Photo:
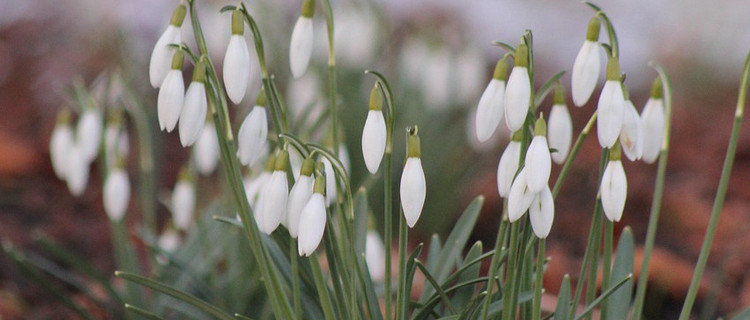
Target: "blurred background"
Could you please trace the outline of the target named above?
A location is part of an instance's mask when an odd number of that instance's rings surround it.
[[[375,212],[380,212],[382,177],[368,178],[360,151],[361,128],[365,118],[367,95],[374,81],[361,73],[366,69],[381,70],[392,83],[398,110],[397,135],[405,125],[419,124],[428,189],[426,208],[410,239],[416,244],[434,233],[445,235],[467,203],[477,195],[486,195],[486,203],[473,237],[490,247],[495,238],[502,204],[495,182],[497,163],[508,139],[503,130],[483,145],[473,138],[473,111],[503,49],[491,45],[493,39],[515,44],[525,29],[533,30],[537,86],[560,70],[570,70],[593,11],[576,1],[447,1],[354,0],[334,2],[340,105],[346,150],[351,162],[352,186],[375,183],[369,198]],[[59,109],[71,106],[70,89],[75,80],[91,88],[101,74],[122,74],[128,86],[150,105],[155,126],[157,91],[149,86],[147,64],[153,45],[167,24],[176,1],[0,0],[0,237],[4,243],[34,251],[33,239],[42,233],[87,258],[106,275],[114,270],[108,223],[101,202],[101,178],[94,172],[82,197],[71,196],[64,182],[57,179],[49,162],[49,140]],[[656,74],[647,64],[652,60],[662,63],[672,80],[674,91],[673,134],[662,213],[653,256],[646,310],[652,319],[675,318],[688,287],[707,223],[729,135],[742,64],[750,44],[750,24],[745,0],[718,0],[709,4],[699,0],[645,1],[597,2],[608,14],[618,32],[622,67],[632,100],[640,112],[648,97],[649,86]],[[696,311],[696,318],[716,318],[750,304],[750,190],[750,132],[742,132],[735,167]],[[318,110],[326,105],[326,47],[322,9],[315,18],[316,47],[310,71],[300,80],[290,79],[287,50],[292,27],[299,12],[299,1],[255,1],[246,3],[258,21],[266,46],[267,62],[295,119],[304,123],[314,115],[299,110]],[[545,288],[554,295],[564,273],[577,273],[595,198],[599,147],[594,137],[588,138],[556,203],[556,218],[546,249],[553,260],[545,275]],[[59,304],[23,279],[4,255],[0,255],[0,319],[61,318]],[[644,241],[657,165],[625,161],[630,191],[622,221],[615,226],[617,232],[627,225],[632,226],[638,244]],[[177,135],[153,130],[157,155],[158,188],[167,196],[190,152],[180,147]],[[231,1],[201,1],[199,11],[214,62],[221,63],[229,37],[229,15],[217,12]],[[594,98],[583,108],[570,107],[576,136],[595,108]],[[201,178],[201,193],[216,194],[220,186],[214,174]],[[257,78],[238,112],[246,111],[260,86]],[[158,207],[160,225],[165,225],[171,214],[165,206]],[[189,23],[184,23],[183,39],[195,49]],[[394,159],[403,159],[403,141],[397,145]],[[561,82],[569,88],[570,76],[564,75]],[[540,109],[548,114],[550,98]],[[130,144],[135,148],[137,141],[131,133]],[[554,179],[560,167],[553,167]]]

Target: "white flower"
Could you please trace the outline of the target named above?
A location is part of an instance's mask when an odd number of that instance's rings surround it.
[[[260,159],[264,153],[263,150],[266,148],[267,142],[268,127],[265,107],[260,105],[256,105],[244,120],[239,130],[238,137],[238,157],[243,165],[252,165]]]
[[[479,141],[484,142],[490,138],[500,123],[504,114],[505,80],[493,78],[489,83],[483,93],[479,101],[476,113],[476,134]]]
[[[102,139],[103,124],[101,112],[97,109],[89,108],[82,113],[77,125],[77,141],[85,159],[90,163],[97,157],[100,147]]]
[[[168,72],[159,92],[157,103],[159,125],[161,129],[170,132],[175,128],[179,119],[184,104],[185,96],[185,89],[182,71],[179,69],[173,69]]]
[[[551,191],[547,185],[541,192],[536,194],[529,208],[529,216],[532,228],[536,236],[541,239],[546,238],[550,231],[554,218],[554,200]]]
[[[310,174],[301,174],[298,180],[296,181],[289,194],[286,210],[287,224],[291,238],[297,238],[301,219],[300,219],[302,211],[313,193],[313,180]]]
[[[288,193],[289,192],[286,172],[282,170],[275,170],[272,174],[270,179],[264,188],[266,188],[261,197],[261,206],[259,209],[262,216],[260,218],[261,222],[259,227],[263,233],[271,234],[286,217],[286,212]]]
[[[152,87],[158,88],[162,85],[167,73],[170,69],[170,65],[174,53],[176,49],[169,46],[169,44],[180,44],[181,40],[181,32],[180,28],[184,20],[187,8],[183,5],[178,5],[174,11],[169,25],[157,41],[152,52],[149,67],[149,74]]]
[[[89,176],[89,161],[86,157],[82,147],[77,143],[72,143],[67,151],[67,158],[65,162],[67,167],[66,172],[66,179],[69,190],[75,196],[81,196],[85,190]]]
[[[386,125],[382,110],[370,110],[363,128],[362,139],[362,149],[364,161],[369,172],[373,174],[377,173],[381,161],[383,157],[386,144]]]
[[[665,122],[665,114],[663,100],[660,98],[655,98],[651,97],[647,102],[642,112],[641,116],[643,128],[643,152],[642,157],[643,161],[650,164],[654,162],[659,156],[663,142]]]
[[[620,143],[622,147],[622,150],[629,160],[634,161],[641,158],[643,151],[643,135],[640,116],[632,102],[626,99],[625,103],[622,128],[619,138]]]
[[[165,230],[164,230],[162,234],[160,235],[157,243],[160,248],[166,252],[171,253],[175,251],[179,247],[181,243],[180,235],[175,229],[170,228]]]
[[[522,127],[528,113],[530,96],[530,81],[527,68],[515,66],[512,70],[508,80],[504,101],[506,126],[512,131],[517,131]]]
[[[322,238],[325,229],[326,219],[326,202],[323,195],[316,192],[310,198],[306,205],[302,210],[299,225],[298,251],[301,256],[310,256],[318,246]]]
[[[247,178],[243,179],[243,182],[247,199],[250,206],[255,212],[257,217],[259,211],[258,211],[255,205],[259,203],[259,199],[266,182],[271,178],[271,172],[267,171],[263,171],[263,172],[253,179]]]
[[[50,150],[51,162],[56,175],[60,179],[65,180],[67,175],[66,173],[69,169],[68,160],[69,155],[68,154],[72,146],[75,142],[73,131],[68,122],[59,122],[53,130],[50,142]]]
[[[527,151],[525,159],[527,185],[530,190],[535,193],[542,191],[547,186],[551,170],[551,158],[546,137],[543,135],[535,135]]]
[[[216,132],[213,122],[207,121],[201,133],[199,138],[196,142],[193,150],[194,157],[198,171],[203,175],[209,175],[215,170],[218,164],[220,155],[220,149]]]
[[[207,103],[204,83],[199,81],[192,81],[187,91],[184,103],[179,120],[179,134],[181,143],[183,147],[191,146],[199,137],[205,122],[207,111]]]
[[[426,194],[426,183],[421,161],[420,157],[409,157],[406,161],[403,171],[400,184],[400,194],[402,206],[408,227],[414,227],[422,212]]]
[[[514,222],[521,218],[526,211],[530,206],[536,194],[527,187],[527,171],[525,166],[517,175],[511,187],[508,197],[508,217],[510,222]]]
[[[619,136],[622,126],[625,100],[624,99],[620,81],[616,80],[607,80],[603,88],[598,102],[597,111],[597,132],[599,142],[602,148],[609,148],[613,146]]]
[[[174,226],[181,230],[187,230],[192,223],[196,204],[195,188],[192,182],[188,179],[180,178],[176,184],[172,193],[171,206]]]
[[[306,17],[302,14],[295,24],[291,38],[289,51],[290,67],[292,74],[295,79],[301,77],[305,72],[308,66],[312,52],[313,46],[313,23],[311,17]]]
[[[240,34],[233,34],[230,39],[224,59],[223,70],[223,75],[224,83],[226,88],[227,94],[234,104],[239,104],[242,100],[248,87],[248,82],[252,68],[250,62],[249,51],[244,37]]]
[[[586,104],[595,88],[599,78],[601,67],[601,54],[598,42],[594,41],[586,40],[579,51],[575,59],[572,70],[572,78],[571,82],[572,98],[575,105],[580,107]]]
[[[547,134],[549,146],[552,149],[556,149],[556,152],[551,153],[552,160],[558,164],[562,164],[567,157],[572,141],[572,119],[567,107],[565,104],[553,104],[549,117]]]
[[[497,177],[498,191],[500,196],[506,198],[508,197],[513,181],[519,166],[521,147],[521,142],[519,141],[511,140],[507,146],[500,159],[497,172]]]
[[[385,278],[385,266],[384,262],[386,253],[383,242],[379,235],[376,231],[371,230],[367,232],[365,243],[365,260],[372,280],[377,283],[383,282]]]
[[[322,162],[323,162],[324,166],[326,185],[326,203],[329,207],[336,199],[337,195],[337,183],[336,185],[337,178],[332,165],[328,158],[323,158]]]
[[[130,198],[130,183],[126,172],[121,168],[115,168],[109,172],[104,185],[103,192],[103,198],[104,208],[110,220],[115,221],[119,221],[123,218],[128,206]]]
[[[611,221],[615,222],[619,221],[622,215],[625,204],[627,193],[627,180],[621,160],[616,160],[614,161],[609,161],[602,177],[600,190],[602,206],[606,217]]]

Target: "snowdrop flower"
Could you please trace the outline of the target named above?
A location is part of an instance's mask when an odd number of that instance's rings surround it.
[[[599,142],[602,148],[609,148],[614,145],[621,131],[622,126],[625,102],[622,89],[619,62],[616,57],[610,57],[607,66],[607,80],[600,95],[597,108],[597,132]]]
[[[183,169],[173,190],[171,200],[171,206],[174,226],[181,230],[187,230],[192,223],[196,204],[195,188],[193,178],[186,169]]]
[[[337,190],[337,177],[333,169],[333,165],[327,158],[323,158],[322,162],[324,166],[324,171],[326,179],[326,203],[328,207],[336,200]]]
[[[266,147],[267,143],[268,126],[265,106],[266,102],[265,95],[261,88],[256,101],[256,104],[243,122],[239,130],[238,137],[238,157],[243,165],[252,165],[262,157],[263,151]]]
[[[407,159],[402,174],[400,185],[400,195],[401,203],[406,221],[409,227],[414,227],[422,212],[426,194],[426,183],[421,161],[421,151],[420,140],[418,134],[418,129],[415,125],[415,127],[406,128],[409,135],[407,146]]]
[[[594,90],[598,81],[601,65],[601,53],[598,42],[600,30],[600,22],[599,18],[595,16],[589,22],[585,41],[578,53],[576,57],[573,65],[571,78],[572,94],[573,101],[576,106],[580,107],[586,104]]]
[[[547,186],[551,170],[551,157],[546,136],[546,123],[541,116],[537,120],[535,126],[535,135],[528,148],[525,158],[525,165],[527,169],[526,177],[528,187],[532,192],[537,193],[542,191]]]
[[[658,77],[653,83],[650,97],[645,106],[641,115],[643,130],[643,152],[642,157],[643,161],[649,164],[655,162],[659,155],[663,141],[665,122],[665,115],[661,80]]]
[[[77,124],[77,142],[83,154],[82,154],[88,163],[92,162],[97,156],[101,145],[103,128],[103,121],[101,112],[98,109],[91,107],[84,110]]]
[[[523,134],[522,131],[516,131],[513,135],[511,140],[507,146],[500,159],[497,172],[497,182],[499,195],[504,198],[508,197],[513,182],[519,167],[520,156],[521,152],[521,143]]]
[[[609,161],[603,174],[600,189],[600,193],[603,211],[608,219],[613,222],[618,222],[621,218],[625,204],[627,193],[627,179],[622,165],[619,145],[615,145],[610,151]]]
[[[103,196],[104,209],[110,220],[115,221],[121,221],[128,207],[130,197],[130,185],[127,173],[122,167],[116,165],[108,174],[104,185]]]
[[[638,160],[642,157],[643,139],[641,120],[639,113],[629,98],[626,98],[625,102],[623,118],[623,123],[619,139],[623,151],[627,158],[632,161]]]
[[[305,207],[313,192],[313,180],[312,175],[316,164],[312,158],[306,158],[300,171],[300,176],[296,181],[289,194],[286,210],[287,224],[289,232],[292,238],[297,238],[300,224],[300,219],[303,208]]]
[[[218,143],[218,139],[215,127],[213,121],[207,121],[193,149],[193,154],[198,172],[203,175],[209,175],[215,170],[218,164],[220,155],[220,148]]]
[[[179,134],[181,143],[183,147],[191,146],[199,137],[205,122],[207,111],[207,102],[205,89],[206,71],[206,65],[201,61],[196,64],[192,81],[185,96],[184,105],[180,114],[179,123]]]
[[[525,43],[519,43],[514,57],[515,61],[515,65],[510,74],[505,92],[504,102],[505,112],[505,119],[507,127],[512,131],[517,131],[522,127],[528,112],[530,100],[531,85],[528,70],[528,49]]]
[[[152,87],[159,88],[162,84],[169,70],[170,62],[175,51],[175,48],[169,47],[169,44],[180,44],[181,40],[180,28],[184,20],[186,13],[186,7],[180,3],[174,11],[169,24],[167,28],[157,41],[152,52],[149,67],[149,74]]]
[[[535,195],[533,200],[529,208],[529,216],[532,228],[533,231],[538,238],[543,239],[547,237],[551,229],[554,218],[554,200],[550,188],[547,185],[543,190]]]
[[[365,241],[365,259],[371,279],[377,283],[382,283],[385,279],[385,266],[384,264],[386,252],[384,246],[383,241],[377,232],[373,230],[368,230]]]
[[[65,163],[67,167],[66,172],[66,181],[69,189],[72,195],[77,196],[82,195],[85,190],[89,176],[89,165],[90,163],[79,143],[72,143],[67,151],[66,159]]]
[[[244,36],[244,23],[241,11],[238,9],[232,12],[232,35],[230,39],[224,59],[223,68],[223,78],[227,93],[231,101],[238,105],[242,100],[248,87],[248,82],[252,69],[250,62],[249,51]]]
[[[264,170],[257,177],[253,178],[246,177],[243,181],[244,186],[247,199],[250,206],[254,211],[256,218],[256,222],[258,219],[260,210],[256,205],[260,204],[260,199],[262,192],[273,172],[275,164],[275,156],[270,155],[266,161]]]
[[[326,199],[325,201],[326,180],[325,175],[316,174],[313,193],[302,210],[299,222],[298,247],[298,251],[301,256],[310,256],[317,248],[322,238],[325,229],[326,221]]]
[[[180,117],[184,102],[185,96],[185,87],[182,73],[183,55],[182,51],[176,51],[173,57],[171,68],[165,77],[158,95],[157,106],[160,129],[170,132],[175,128]]]
[[[312,52],[313,46],[313,24],[312,19],[314,12],[314,0],[303,0],[301,14],[294,27],[291,38],[289,51],[290,59],[290,67],[292,74],[295,79],[301,77],[305,72],[308,66]]]
[[[72,146],[75,142],[74,134],[69,122],[70,120],[70,111],[67,108],[59,113],[56,125],[52,133],[50,141],[50,153],[52,166],[56,175],[59,179],[66,180],[66,173],[69,169],[68,160],[69,152]]]
[[[491,137],[500,123],[504,115],[505,83],[507,69],[506,58],[504,57],[497,62],[493,76],[483,93],[479,101],[476,113],[476,136],[480,142],[485,142]]]
[[[568,154],[572,140],[572,120],[565,101],[564,90],[562,85],[558,84],[555,91],[554,103],[550,113],[547,134],[549,148],[557,150],[551,154],[552,160],[558,164],[562,164],[565,160]]]
[[[526,167],[524,167],[515,178],[511,187],[508,197],[508,217],[510,222],[514,222],[521,218],[531,205],[536,195],[535,193],[528,188],[527,181],[527,175],[528,171]]]
[[[166,253],[172,253],[176,251],[180,246],[182,241],[178,232],[174,229],[170,227],[164,231],[159,237],[157,241],[157,245]],[[156,256],[156,262],[162,265],[166,265],[169,261],[169,256],[159,253]]]
[[[362,150],[364,160],[369,173],[376,174],[385,151],[387,134],[385,121],[382,109],[383,105],[383,95],[380,88],[380,84],[376,83],[370,94],[369,110],[366,121],[364,125],[362,136]]]
[[[261,231],[267,234],[271,234],[279,225],[282,221],[286,219],[286,213],[288,194],[289,191],[286,172],[289,166],[289,156],[287,151],[280,150],[275,160],[275,167],[270,179],[266,184],[265,189],[260,199],[261,203],[259,210],[261,214],[259,227]]]

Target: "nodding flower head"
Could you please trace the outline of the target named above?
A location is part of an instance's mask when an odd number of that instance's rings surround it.
[[[508,217],[510,222],[514,222],[521,218],[531,205],[534,199],[536,194],[528,188],[527,179],[528,175],[528,171],[525,166],[516,176],[512,184],[508,197]]]
[[[506,198],[509,196],[510,190],[517,172],[518,172],[521,150],[521,143],[523,134],[522,131],[516,131],[513,135],[511,140],[507,146],[501,157],[498,165],[497,176],[498,191],[500,196]]]
[[[572,141],[572,119],[565,101],[563,85],[558,84],[555,90],[555,94],[554,103],[551,109],[548,125],[547,136],[549,147],[556,150],[551,155],[553,161],[558,164],[562,164],[565,160],[568,154]]]
[[[301,256],[310,256],[315,251],[319,244],[325,231],[326,219],[326,202],[325,198],[326,184],[326,179],[325,174],[319,171],[324,170],[324,165],[318,165],[318,171],[315,176],[315,180],[312,195],[305,205],[300,214],[298,240],[298,251]]]
[[[289,156],[287,151],[282,150],[278,152],[275,161],[274,170],[269,181],[267,183],[260,200],[261,201],[260,214],[262,215],[259,227],[261,231],[267,234],[271,234],[279,225],[282,221],[286,220],[286,212],[289,187],[288,189],[287,171],[289,167]]]
[[[56,125],[53,130],[50,141],[50,155],[53,168],[58,178],[65,180],[69,169],[68,160],[68,153],[75,141],[73,130],[70,124],[70,109],[65,109],[59,112]]]
[[[375,174],[377,171],[384,154],[387,136],[385,119],[382,111],[383,101],[383,95],[380,86],[377,82],[370,93],[370,99],[369,110],[362,134],[362,147],[363,157],[367,168],[370,173]]]
[[[638,160],[642,157],[643,149],[643,130],[640,116],[630,99],[626,98],[623,117],[623,123],[619,139],[623,152],[629,160],[633,161]]]
[[[234,10],[232,13],[232,33],[224,59],[223,68],[223,78],[227,93],[232,103],[239,104],[243,99],[246,91],[248,87],[248,83],[253,66],[250,63],[250,56],[247,44],[244,37],[244,23],[242,14],[240,10]]]
[[[297,239],[300,224],[300,220],[303,209],[312,195],[313,191],[313,179],[312,175],[316,164],[312,158],[308,158],[304,160],[301,168],[299,177],[294,184],[289,194],[286,211],[288,229],[291,237]]]
[[[616,222],[621,219],[625,204],[627,193],[627,180],[621,160],[621,153],[619,144],[616,144],[610,151],[609,161],[603,174],[600,189],[601,201],[603,210],[607,218],[611,221]]]
[[[547,237],[551,229],[554,218],[554,201],[553,196],[549,187],[545,186],[543,190],[539,192],[535,195],[529,208],[529,216],[532,228],[533,231],[538,238],[543,239]]]
[[[152,87],[159,88],[162,84],[170,68],[170,63],[175,52],[175,48],[168,46],[171,44],[175,44],[179,45],[181,41],[181,31],[180,29],[186,14],[186,7],[180,3],[174,11],[169,25],[157,41],[153,49],[149,65],[149,76]]]
[[[290,59],[290,68],[294,78],[300,78],[306,71],[311,57],[313,46],[313,24],[312,19],[314,12],[314,0],[304,0],[302,5],[301,14],[294,27],[291,38],[289,51]]]
[[[533,192],[537,193],[543,190],[547,186],[551,170],[551,157],[546,136],[546,123],[541,115],[537,120],[535,126],[535,134],[530,144],[525,157],[525,165],[527,169],[526,176],[528,188]]]
[[[206,67],[204,62],[200,61],[196,64],[193,74],[193,78],[191,83],[188,88],[179,120],[179,134],[181,143],[184,147],[191,146],[199,137],[205,122],[207,111],[207,101],[205,89],[206,71]]]
[[[622,87],[619,63],[616,57],[610,57],[607,66],[607,80],[603,88],[598,102],[597,111],[597,134],[599,142],[602,148],[609,148],[614,145],[621,132],[625,102]]]
[[[505,92],[504,103],[506,124],[511,131],[517,131],[522,127],[529,109],[531,86],[528,67],[528,48],[526,44],[520,43],[517,48],[514,57],[515,61],[515,65],[510,74]]]
[[[420,216],[423,208],[426,195],[426,182],[421,160],[421,146],[417,127],[406,128],[408,133],[407,148],[407,159],[402,174],[400,186],[400,191],[401,203],[406,221],[409,227],[414,227]]]
[[[77,141],[85,159],[90,163],[96,158],[99,152],[101,144],[103,132],[103,122],[102,113],[95,107],[88,107],[82,113],[77,125]]]
[[[193,154],[198,172],[203,175],[209,175],[214,172],[218,165],[220,154],[220,147],[218,143],[218,139],[215,126],[213,121],[206,121],[203,129],[193,149]]]
[[[265,104],[266,106],[265,92],[261,89],[256,100],[256,104],[243,122],[239,130],[238,137],[238,150],[237,155],[243,165],[252,165],[261,158],[267,145],[268,125]]]
[[[589,22],[586,39],[576,57],[573,66],[571,76],[572,95],[573,101],[576,106],[580,107],[586,104],[594,90],[598,81],[601,67],[601,50],[598,43],[600,28],[600,22],[599,18],[595,16]]]
[[[505,112],[504,108],[505,90],[505,84],[507,69],[507,65],[506,58],[504,57],[497,62],[493,76],[483,93],[478,104],[476,113],[475,126],[477,139],[481,142],[487,141],[493,134],[502,120]]]
[[[120,165],[115,165],[117,166],[111,169],[106,178],[103,190],[103,197],[104,209],[110,220],[115,221],[120,221],[124,216],[127,209],[130,198],[130,185],[127,173]]]
[[[184,82],[182,73],[183,55],[182,51],[177,51],[174,55],[172,61],[171,69],[167,74],[161,86],[158,96],[157,104],[158,114],[158,118],[161,130],[165,130],[170,133],[177,124],[184,104],[185,94]]]
[[[643,130],[643,150],[642,158],[645,163],[654,163],[659,156],[663,142],[665,123],[665,114],[663,98],[663,92],[661,80],[658,77],[653,83],[650,97],[645,106],[641,115]]]

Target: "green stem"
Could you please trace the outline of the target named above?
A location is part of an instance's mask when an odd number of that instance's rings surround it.
[[[536,267],[536,272],[534,296],[533,309],[532,319],[541,319],[541,297],[543,289],[543,271],[544,267],[546,243],[546,239],[540,239],[538,243],[538,253]]]
[[[609,287],[610,273],[612,261],[613,243],[613,222],[608,219],[604,219],[604,225],[605,229],[604,234],[604,246],[602,262],[602,283],[601,287],[603,291],[604,290]],[[600,309],[600,319],[605,320],[606,316],[607,300],[603,300],[601,304]]]
[[[715,234],[727,191],[737,147],[741,125],[744,113],[744,106],[747,94],[748,77],[750,76],[750,53],[746,59],[741,80],[733,126],[721,175],[709,222],[702,246],[685,302],[684,303],[679,319],[684,320],[688,320],[693,305],[708,258]]]
[[[323,0],[323,3],[326,8],[326,18],[328,50],[328,65],[329,97],[332,137],[334,153],[338,158],[339,155],[338,119],[336,99],[336,81],[335,64],[334,29],[334,19],[330,0]]]
[[[573,162],[576,158],[579,152],[583,142],[588,135],[591,129],[596,121],[598,113],[594,112],[581,132],[578,137],[560,172],[556,181],[553,187],[552,192],[553,198],[556,198],[561,188],[564,181],[569,173]]]
[[[311,258],[310,264],[313,274],[315,283],[323,312],[326,320],[334,320],[335,318],[333,312],[333,306],[332,306],[330,294],[317,259]]]
[[[596,213],[592,219],[589,231],[586,249],[582,260],[582,265],[580,269],[574,295],[573,304],[573,308],[570,309],[568,319],[572,319],[577,309],[583,289],[584,281],[590,265],[590,257],[593,253],[594,249],[593,247],[598,238],[595,238],[595,234],[594,230],[600,225],[601,215],[596,215]]]
[[[406,271],[407,259],[407,253],[408,231],[404,215],[400,213],[399,224],[399,277],[396,304],[396,315],[395,319],[402,320],[407,320],[409,293],[405,292],[407,287],[406,281],[407,279]]]
[[[111,233],[116,264],[118,269],[132,272],[136,272],[140,271],[135,258],[135,252],[128,238],[129,238],[126,219],[122,219],[121,221],[110,221]],[[125,292],[128,298],[128,302],[133,304],[144,305],[143,292],[136,284],[127,282],[125,285]]]
[[[298,245],[296,239],[290,237],[290,246],[289,253],[291,262],[292,284],[292,290],[294,311],[295,319],[302,319],[300,293],[299,273],[298,252]]]
[[[503,300],[504,300],[503,315],[502,319],[511,319],[511,312],[516,309],[512,302],[511,296],[515,281],[517,280],[514,273],[517,257],[518,238],[519,228],[519,223],[512,223],[511,228],[508,261],[508,267],[506,271],[506,283],[504,287]]]
[[[597,287],[598,263],[601,243],[602,229],[603,212],[601,208],[601,200],[597,197],[597,203],[594,215],[597,222],[594,229],[594,242],[592,248],[592,254],[590,255],[589,266],[590,269],[588,273],[586,298],[585,303],[586,305],[590,304],[594,299],[596,297]],[[590,315],[586,319],[591,320]]]
[[[671,130],[672,110],[671,81],[664,71],[662,66],[657,63],[650,63],[659,73],[663,86],[663,93],[666,112],[666,119],[662,147],[660,153],[656,179],[647,232],[644,248],[643,259],[634,302],[633,315],[633,320],[640,320],[642,315],[643,307],[648,281],[651,254],[654,246],[656,231],[657,230],[663,194],[668,154],[669,150]]]
[[[503,243],[506,236],[507,228],[509,223],[506,219],[507,211],[507,199],[503,199],[503,211],[498,233],[496,238],[493,256],[491,262],[488,273],[488,278],[486,286],[487,287],[485,299],[483,303],[481,320],[486,320],[489,315],[489,308],[492,301],[492,293],[494,286],[494,280],[497,276],[498,269],[498,265],[500,261],[501,253],[505,248],[503,248]]]

